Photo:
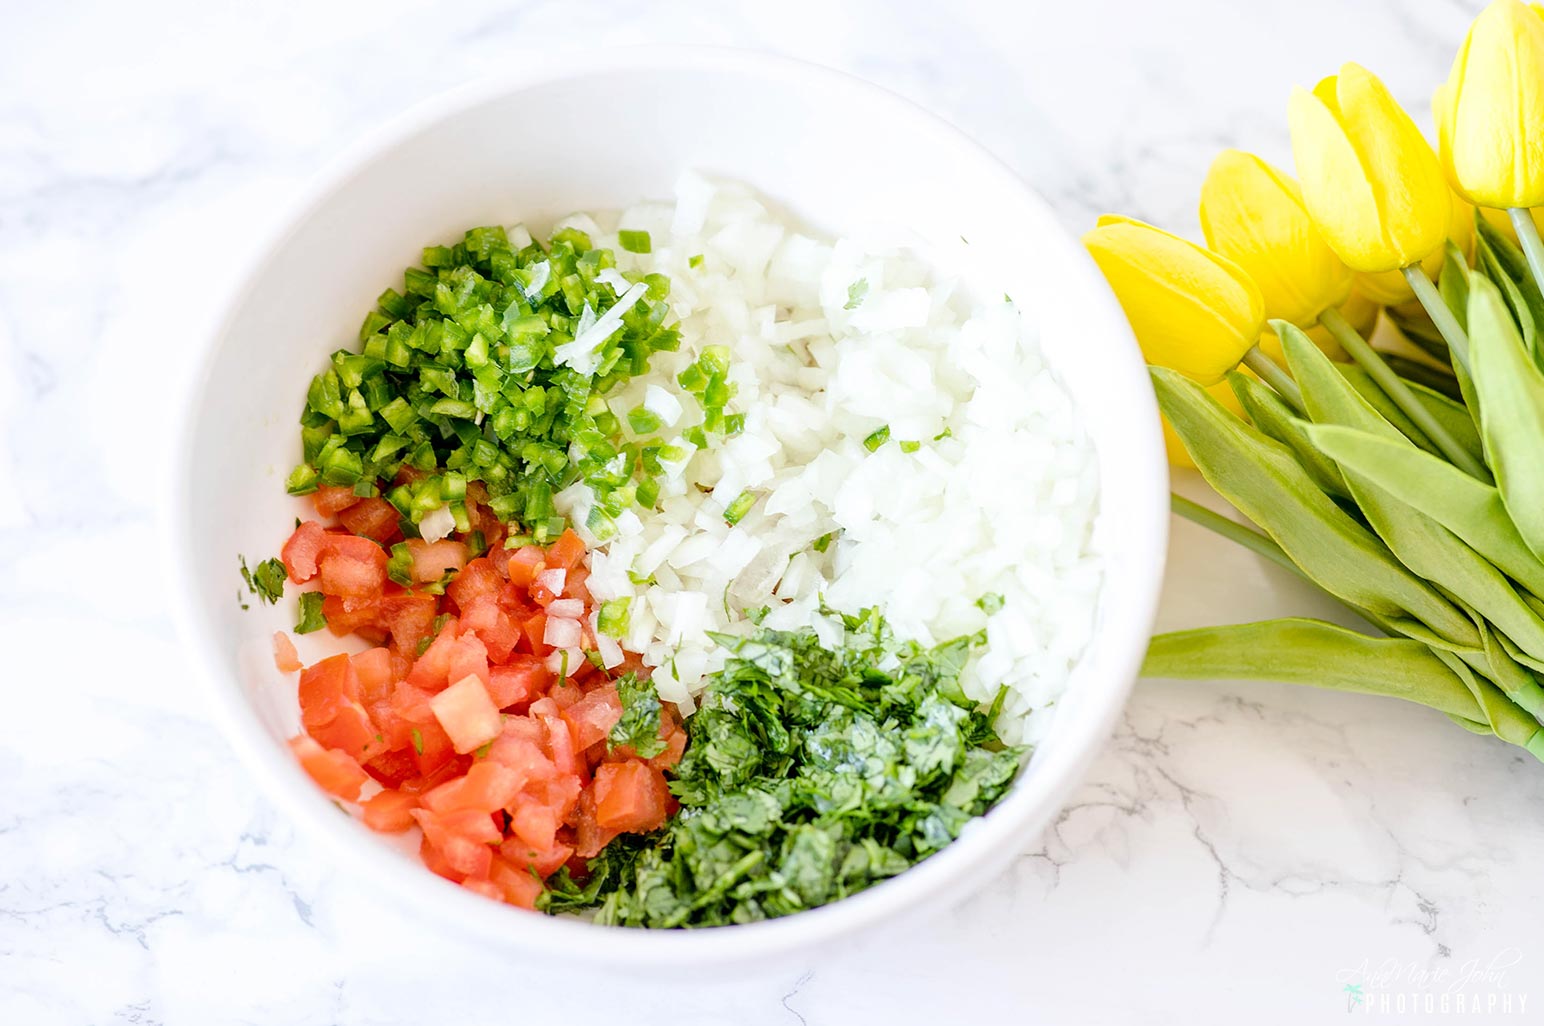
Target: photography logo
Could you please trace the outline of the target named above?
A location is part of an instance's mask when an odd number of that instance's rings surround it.
[[[1402,962],[1392,958],[1374,964],[1370,959],[1337,973],[1338,993],[1347,1013],[1374,1016],[1398,1016],[1402,1022],[1417,1016],[1434,1017],[1482,1014],[1490,1016],[1507,1015],[1527,1018],[1530,1005],[1528,993],[1516,987],[1514,971],[1523,959],[1520,949],[1507,948],[1493,954],[1459,961],[1446,960],[1434,965],[1414,961]]]

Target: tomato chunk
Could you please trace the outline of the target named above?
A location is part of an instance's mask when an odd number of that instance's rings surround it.
[[[629,760],[622,763],[607,763],[598,767],[595,774],[594,790],[596,805],[596,822],[600,827],[625,832],[645,832],[662,826],[666,817],[666,796],[668,792],[662,775],[657,769],[640,760]]]
[[[281,560],[285,565],[290,582],[298,584],[306,582],[317,574],[318,560],[327,539],[326,533],[317,521],[305,521],[296,528],[281,550]]]
[[[446,539],[431,543],[418,539],[409,539],[406,543],[413,559],[412,576],[414,583],[433,583],[439,581],[449,571],[459,571],[467,563],[467,547],[463,542]]]
[[[452,742],[457,753],[469,753],[496,738],[501,731],[502,722],[498,708],[491,699],[483,682],[475,675],[468,675],[437,694],[429,703],[434,715]]]
[[[361,498],[355,494],[352,486],[343,486],[321,485],[312,495],[312,502],[318,514],[323,517],[332,517],[360,502]]]
[[[547,550],[546,561],[549,566],[572,569],[582,562],[586,552],[585,544],[570,527],[565,530],[555,543]]]
[[[353,534],[372,539],[383,544],[398,536],[401,515],[391,503],[380,497],[368,497],[357,501],[339,514],[339,521]]]
[[[363,785],[369,777],[356,760],[345,752],[326,749],[314,739],[301,735],[290,740],[289,744],[304,769],[323,790],[347,801],[356,801]]]
[[[283,673],[290,673],[301,669],[302,665],[294,645],[288,634],[282,631],[274,633],[272,641],[276,668]]]
[[[363,821],[370,829],[380,832],[399,833],[409,829],[416,823],[411,814],[418,804],[417,795],[387,789],[369,798],[362,803]]]

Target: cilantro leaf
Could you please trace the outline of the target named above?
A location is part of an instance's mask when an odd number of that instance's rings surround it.
[[[659,736],[661,724],[661,705],[653,685],[631,673],[616,680],[617,691],[623,706],[623,715],[609,732],[608,748],[629,747],[641,758],[652,758],[665,750],[665,743]]]

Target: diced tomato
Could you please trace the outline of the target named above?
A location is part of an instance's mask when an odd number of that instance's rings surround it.
[[[377,647],[348,657],[357,677],[360,701],[368,707],[389,698],[394,689],[393,669],[390,650]]]
[[[552,651],[551,647],[546,644],[544,639],[547,619],[545,613],[537,612],[521,623],[521,627],[532,653],[537,656],[544,657]]]
[[[527,789],[535,796],[539,797],[542,803],[553,810],[561,822],[568,823],[572,821],[577,805],[584,790],[584,782],[578,776],[555,774]]]
[[[622,705],[615,688],[609,684],[595,689],[586,694],[577,702],[563,711],[562,715],[572,729],[576,747],[582,751],[605,739],[623,714]]]
[[[378,562],[384,567],[389,557],[384,548],[370,539],[355,536],[344,531],[331,530],[326,532],[323,555],[333,554],[367,562]]]
[[[385,752],[389,747],[382,732],[375,726],[366,709],[356,701],[350,701],[340,707],[332,719],[327,723],[308,727],[308,733],[325,747],[340,749],[361,762],[366,762]]]
[[[584,790],[578,802],[574,845],[576,855],[586,859],[594,857],[615,837],[622,831],[612,828],[601,827],[597,821],[594,788]]]
[[[447,865],[464,876],[485,877],[489,869],[493,851],[489,845],[499,843],[502,834],[490,815],[473,810],[455,810],[440,814],[426,809],[415,809],[410,813],[422,829],[426,840],[439,851]]]
[[[319,565],[322,592],[343,598],[367,601],[380,596],[387,580],[385,560],[361,559],[329,551],[322,556]]]
[[[430,700],[430,706],[444,731],[451,739],[457,753],[463,754],[471,752],[496,738],[501,733],[502,721],[498,708],[489,696],[486,687],[478,677],[469,675],[456,681]]]
[[[529,876],[532,871],[544,879],[573,858],[574,848],[558,841],[544,849],[533,847],[514,835],[505,839],[500,846],[500,857]]]
[[[474,763],[463,778],[464,786],[458,798],[458,805],[490,813],[503,809],[514,802],[524,782],[519,772],[499,762],[486,759]]]
[[[408,793],[386,789],[362,802],[363,821],[369,828],[380,832],[397,833],[410,829],[415,821],[411,814],[418,805],[418,796]]]
[[[521,637],[521,632],[507,613],[499,606],[496,598],[492,596],[481,596],[463,610],[461,621],[462,629],[475,631],[486,647],[489,658],[496,663],[507,660]]]
[[[566,710],[578,703],[584,696],[584,692],[571,677],[555,681],[546,696],[562,711]]]
[[[402,516],[391,503],[379,497],[369,497],[361,500],[344,511],[339,516],[340,522],[355,535],[370,538],[383,545],[399,536],[399,524]]]
[[[606,763],[597,768],[593,787],[596,805],[596,822],[600,827],[625,832],[645,832],[662,826],[666,817],[666,796],[668,792],[662,775],[658,770],[639,759],[620,763]]]
[[[281,560],[285,565],[290,582],[298,584],[310,580],[317,573],[319,557],[326,542],[326,533],[317,521],[305,521],[296,528],[281,550]]]
[[[463,632],[457,639],[451,651],[446,677],[450,681],[459,681],[468,676],[475,676],[486,688],[489,682],[489,669],[487,649],[477,635],[471,632]]]
[[[438,875],[453,882],[460,883],[465,879],[465,875],[456,871],[447,861],[436,846],[430,843],[426,834],[420,844],[419,854],[420,858],[428,869]]]
[[[418,539],[409,539],[406,543],[413,558],[412,576],[414,583],[433,583],[439,581],[449,571],[462,569],[467,563],[467,548],[464,542],[446,539],[431,543]]]
[[[537,898],[543,890],[542,883],[525,868],[517,868],[501,858],[493,858],[491,862],[488,875],[488,880],[498,888],[505,902],[526,909],[534,909]]]
[[[506,562],[506,572],[511,584],[523,589],[529,589],[535,579],[536,574],[546,568],[546,554],[537,546],[524,546],[513,553]]]
[[[556,768],[543,750],[546,728],[535,721],[521,717],[507,720],[499,737],[495,739],[484,761],[497,762],[515,771],[520,776],[520,787],[524,789],[534,782],[543,781],[558,774]]]
[[[289,673],[294,672],[302,668],[295,646],[287,633],[280,631],[273,635],[272,643],[276,668],[282,673]]]
[[[555,842],[557,830],[560,824],[557,816],[552,808],[528,802],[518,805],[511,814],[510,828],[519,839],[532,848],[540,850],[550,849]]]
[[[489,694],[500,710],[536,699],[554,683],[555,676],[546,666],[544,660],[524,654],[511,655],[507,661],[490,667]]]
[[[330,632],[337,636],[348,636],[372,625],[379,615],[379,602],[348,600],[335,595],[326,595],[323,600],[322,611]]]
[[[568,571],[564,590],[566,596],[579,599],[587,605],[593,604],[587,585],[591,573],[586,567],[580,566]]]
[[[462,887],[489,899],[504,902],[504,891],[490,879],[471,878],[469,877],[461,882]]]
[[[547,549],[546,560],[549,567],[560,567],[566,569],[577,567],[583,560],[586,553],[586,548],[583,542],[570,527]]]
[[[686,745],[687,735],[683,729],[675,728],[664,738],[666,745],[664,751],[646,761],[656,768],[662,770],[673,769],[679,762],[683,754]]]
[[[329,723],[346,704],[358,702],[360,695],[359,680],[349,655],[339,654],[319,661],[301,671],[298,692],[302,723],[309,727]]]
[[[418,642],[431,634],[434,619],[438,612],[438,602],[435,596],[411,593],[385,595],[378,605],[377,617],[380,624],[390,633],[392,641],[400,652],[410,656],[415,655]]]
[[[289,744],[304,769],[323,790],[347,801],[357,801],[361,788],[369,778],[357,761],[346,752],[326,749],[314,739],[302,735],[291,739]]]
[[[545,608],[561,596],[566,585],[567,571],[560,568],[549,568],[538,573],[529,591],[532,601]]]
[[[434,692],[443,689],[449,682],[450,663],[459,629],[458,621],[453,618],[447,620],[434,640],[415,662],[407,678],[407,682]]]
[[[420,774],[416,754],[410,746],[410,741],[407,747],[395,747],[401,744],[388,732],[386,742],[394,747],[373,757],[364,767],[367,773],[385,788],[392,789],[399,788]]]
[[[463,612],[478,599],[484,597],[495,598],[503,587],[503,580],[495,568],[492,559],[481,557],[467,563],[445,589],[447,594]]]
[[[455,751],[452,741],[436,721],[435,723],[418,728],[424,750],[417,756],[422,772],[423,787],[427,788],[459,774],[463,770],[462,760]]]
[[[312,495],[312,502],[318,514],[324,518],[336,515],[360,502],[361,498],[353,493],[353,486],[339,486],[321,485]]]
[[[549,697],[536,704],[551,703],[551,710],[544,710],[537,715],[547,729],[546,752],[560,774],[584,775],[585,768],[578,755],[572,732],[555,704]]]

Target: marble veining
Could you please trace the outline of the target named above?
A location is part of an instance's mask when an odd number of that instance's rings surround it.
[[[0,495],[0,680],[9,721],[0,738],[0,1021],[9,1024],[382,1024],[566,1020],[694,1023],[1324,1023],[1395,993],[1412,1003],[1367,1018],[1419,1022],[1424,996],[1498,1001],[1486,1010],[1524,1020],[1544,1006],[1544,952],[1534,942],[1544,891],[1544,767],[1413,706],[1277,686],[1142,682],[1100,759],[1051,827],[1006,873],[949,913],[865,938],[836,956],[737,980],[596,981],[584,967],[520,963],[403,918],[269,808],[211,726],[167,618],[155,527],[166,479],[168,413],[157,399],[181,386],[189,356],[243,264],[320,164],[415,99],[518,62],[526,48],[676,40],[761,47],[825,62],[876,80],[952,119],[1001,155],[1049,198],[1072,229],[1113,208],[1193,232],[1198,184],[1215,150],[1234,144],[1286,163],[1285,94],[1356,57],[1421,113],[1478,0],[1075,2],[731,2],[319,3],[305,7],[163,0],[134,3],[9,4],[0,51]],[[1331,609],[1296,580],[1179,523],[1161,618],[1165,627]]]

